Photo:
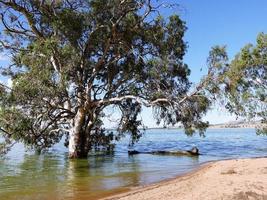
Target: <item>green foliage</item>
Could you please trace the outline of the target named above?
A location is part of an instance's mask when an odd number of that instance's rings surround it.
[[[85,152],[102,147],[112,148],[112,140],[121,138],[128,132],[131,136],[131,145],[142,136],[142,123],[139,116],[143,106],[153,107],[157,121],[169,125],[174,125],[180,122],[184,125],[187,134],[191,136],[197,128],[202,135],[208,123],[202,123],[201,118],[208,108],[210,102],[198,91],[190,93],[191,84],[188,79],[190,72],[189,68],[183,61],[187,46],[183,39],[186,28],[185,24],[177,14],[166,18],[159,14],[157,6],[146,0],[121,1],[117,0],[63,1],[46,1],[42,2],[17,0],[13,1],[0,0],[0,11],[3,16],[1,21],[6,33],[0,37],[0,48],[13,56],[11,65],[2,69],[2,75],[6,76],[14,82],[12,88],[2,87],[0,96],[1,108],[0,126],[4,137],[23,143],[27,146],[39,149],[49,148],[56,143],[65,135],[68,144],[71,136],[77,136],[75,142],[80,143],[74,148],[79,152]],[[104,128],[102,121],[105,116],[103,110],[112,106],[118,108],[121,114],[116,134],[107,132]]]
[[[242,48],[232,61],[229,61],[227,56],[225,47],[219,47],[217,46],[212,49],[208,60],[209,70],[209,78],[208,90],[210,94],[224,103],[229,111],[239,116],[245,117],[248,119],[263,119],[261,129],[258,133],[266,131],[267,107],[267,60],[267,34],[260,33],[257,38],[257,41],[255,45],[249,44]]]

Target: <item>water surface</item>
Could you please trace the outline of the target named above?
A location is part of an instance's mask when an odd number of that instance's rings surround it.
[[[139,151],[170,150],[189,149],[194,146],[198,147],[202,155],[198,157],[176,156],[166,156],[143,154],[128,156],[127,152],[128,148],[128,142],[127,138],[117,144],[115,155],[91,157],[86,160],[68,160],[67,155],[67,149],[61,144],[57,145],[47,153],[41,155],[37,155],[32,152],[25,152],[23,145],[18,145],[7,155],[0,159],[0,200],[31,200],[35,199],[44,200],[56,199],[79,200],[92,200],[118,192],[127,191],[130,187],[144,185],[171,178],[194,169],[204,162],[215,160],[235,158],[258,157],[267,156],[267,136],[257,136],[254,129],[208,129],[205,139],[196,135],[192,137],[188,137],[184,135],[182,130],[166,129],[156,129],[152,130],[148,130],[144,136],[134,148]]]

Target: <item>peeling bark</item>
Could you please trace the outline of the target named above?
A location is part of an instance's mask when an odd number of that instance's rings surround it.
[[[70,132],[69,139],[69,158],[82,158],[87,157],[88,152],[87,151],[85,145],[85,140],[86,140],[84,128],[85,120],[85,112],[83,108],[79,108],[77,113],[72,123],[73,126]]]

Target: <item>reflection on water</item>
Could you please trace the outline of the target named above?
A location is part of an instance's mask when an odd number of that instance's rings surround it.
[[[68,160],[66,150],[62,144],[57,145],[48,153],[41,155],[36,155],[30,152],[25,152],[22,145],[17,145],[14,150],[4,157],[0,159],[0,200],[6,200],[41,199],[39,200],[57,199],[84,200],[97,199],[117,192],[126,191],[131,187],[147,184],[173,177],[198,167],[202,163],[206,161],[231,158],[267,156],[267,137],[261,136],[256,136],[254,129],[209,129],[204,139],[198,136],[191,137],[187,137],[180,131],[163,129],[165,130],[148,130],[146,134],[136,146],[135,149],[141,151],[166,150],[189,149],[193,146],[197,146],[203,155],[198,157],[174,156],[165,156],[142,154],[132,156],[128,156],[127,151],[127,139],[117,144],[115,155],[105,156],[89,157],[89,159],[79,160]]]

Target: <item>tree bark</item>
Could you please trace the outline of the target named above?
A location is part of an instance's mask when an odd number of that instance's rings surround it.
[[[88,154],[88,148],[86,148],[86,137],[84,128],[85,126],[85,112],[83,108],[79,108],[77,113],[74,119],[73,118],[72,128],[70,132],[69,139],[69,158],[86,158]]]

